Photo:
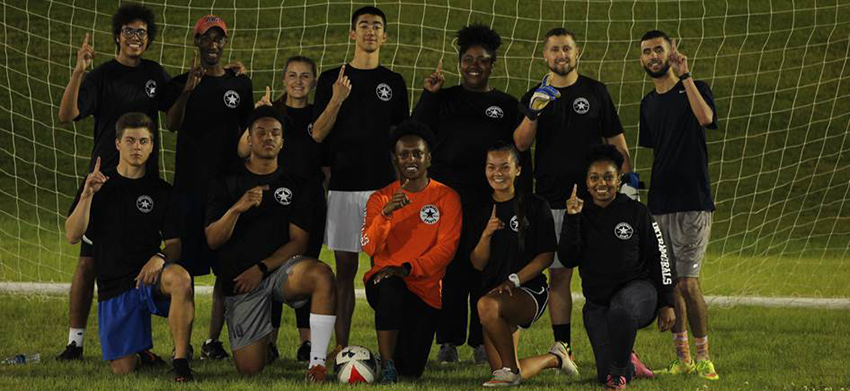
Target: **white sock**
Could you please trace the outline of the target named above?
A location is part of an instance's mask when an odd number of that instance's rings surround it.
[[[82,347],[83,345],[85,328],[70,328],[69,331],[68,344],[75,342],[77,347]]]
[[[311,354],[309,368],[318,365],[325,365],[327,357],[327,351],[336,320],[336,316],[332,315],[322,315],[311,313],[309,318],[311,337]]]

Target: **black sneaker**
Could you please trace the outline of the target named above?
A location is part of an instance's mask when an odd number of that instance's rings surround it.
[[[193,360],[194,352],[193,347],[191,344],[188,346],[187,357],[188,361],[191,363]],[[172,350],[171,356],[172,362],[175,360],[175,353],[176,349],[174,347]]]
[[[297,361],[301,362],[305,362],[310,361],[311,345],[311,341],[308,340],[303,342],[297,350],[296,357]]]
[[[175,359],[172,364],[173,364],[172,371],[174,374],[174,381],[178,383],[189,382],[194,381],[193,373],[189,366],[189,361],[186,359]]]
[[[278,349],[274,343],[269,343],[268,349],[268,353],[267,364],[271,364],[272,363],[278,359],[280,355]]]
[[[214,360],[223,360],[229,358],[229,354],[224,350],[222,342],[217,340],[214,340],[206,342],[202,345],[200,356],[201,360],[209,359]]]
[[[166,365],[165,361],[160,357],[149,350],[145,350],[143,351],[137,352],[139,359],[139,363],[140,367],[159,366]]]
[[[83,346],[78,347],[75,342],[70,342],[66,347],[62,353],[56,357],[57,360],[62,361],[81,360],[83,353]]]

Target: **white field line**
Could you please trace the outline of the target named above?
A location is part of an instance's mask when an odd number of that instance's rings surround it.
[[[717,306],[724,306],[747,305],[768,307],[841,309],[845,310],[850,309],[850,299],[842,298],[825,298],[821,299],[815,298],[775,297],[741,296],[705,296],[707,304]],[[63,295],[67,294],[71,285],[67,283],[32,283],[0,282],[0,293],[31,294]],[[195,291],[200,294],[211,294],[212,286],[199,286],[195,286]],[[361,289],[355,289],[356,298],[365,298],[365,291]],[[573,300],[584,302],[584,297],[579,293],[573,293]]]

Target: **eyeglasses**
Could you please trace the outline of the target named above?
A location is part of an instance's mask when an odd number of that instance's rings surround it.
[[[136,29],[129,27],[124,27],[121,31],[122,36],[128,40],[134,36],[140,39],[145,39],[148,35],[147,30],[142,28]]]

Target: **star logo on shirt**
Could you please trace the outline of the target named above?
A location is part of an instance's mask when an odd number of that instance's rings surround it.
[[[240,102],[240,96],[235,90],[229,90],[225,92],[223,97],[225,105],[229,108],[234,109],[238,107]]]
[[[275,190],[274,195],[275,200],[282,205],[286,206],[290,204],[292,200],[293,195],[291,190],[285,187],[280,187]]]
[[[625,222],[621,222],[615,226],[614,233],[616,237],[622,240],[627,240],[631,238],[633,234],[633,229],[631,225]]]
[[[387,101],[391,100],[393,93],[391,87],[385,83],[380,83],[376,89],[376,93],[379,99],[383,101]]]
[[[149,79],[145,84],[145,91],[146,95],[150,98],[155,98],[156,94],[157,84],[155,80]]]
[[[154,201],[150,196],[142,195],[137,198],[136,202],[136,206],[139,211],[146,214],[152,212],[154,205]]]
[[[491,118],[497,119],[501,118],[505,115],[503,111],[500,107],[496,106],[489,106],[485,111],[485,115]]]
[[[307,132],[311,137],[312,139],[313,133],[313,123],[309,123],[307,127]]]
[[[572,105],[574,110],[578,114],[586,114],[590,109],[590,104],[587,99],[583,97],[579,97],[573,101]]]
[[[420,211],[420,219],[425,223],[430,225],[434,224],[438,222],[440,218],[440,212],[438,208],[434,205],[428,204],[423,207]]]
[[[518,232],[519,227],[519,223],[518,219],[516,215],[514,215],[511,219],[509,223],[510,227],[514,232]]]

